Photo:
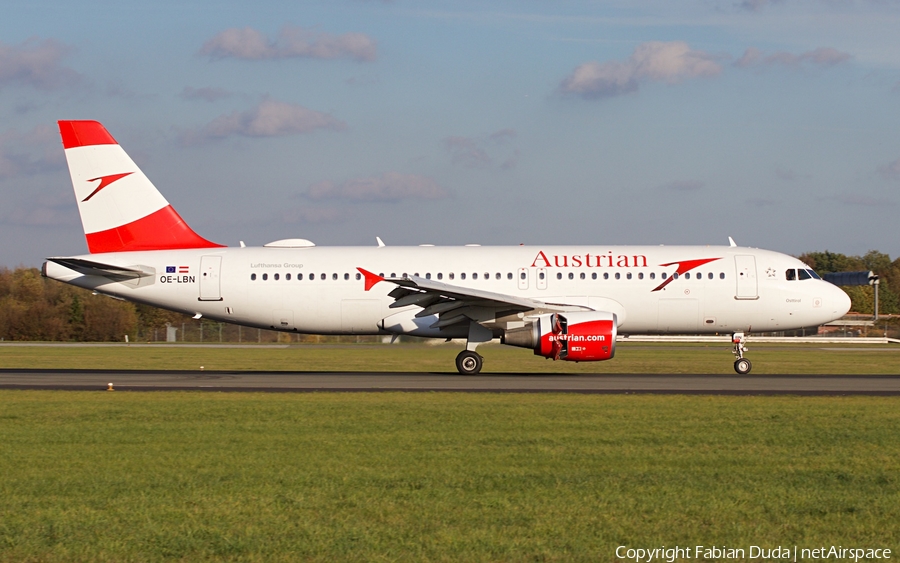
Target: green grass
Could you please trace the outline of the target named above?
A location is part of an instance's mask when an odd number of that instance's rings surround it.
[[[615,546],[764,545],[900,547],[900,410],[896,398],[726,397],[444,394],[259,394],[0,391],[0,561],[613,561]]]
[[[175,369],[195,370],[202,366],[208,370],[455,372],[454,359],[461,347],[452,345],[430,346],[412,344],[392,345],[298,345],[280,348],[193,348],[177,346],[55,347],[0,346],[0,368]],[[668,373],[733,374],[733,360],[729,345],[621,343],[617,347],[616,356],[612,361],[580,363],[547,360],[532,354],[529,350],[497,345],[483,346],[478,349],[485,357],[484,373]],[[900,345],[802,345],[754,344],[750,341],[748,357],[753,363],[753,374],[900,374]]]

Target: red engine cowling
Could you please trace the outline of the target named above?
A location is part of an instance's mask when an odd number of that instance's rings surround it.
[[[611,359],[614,355],[617,330],[617,320],[615,314],[604,312],[572,312],[543,315],[539,318],[540,339],[534,354],[550,358],[571,361],[599,361]]]

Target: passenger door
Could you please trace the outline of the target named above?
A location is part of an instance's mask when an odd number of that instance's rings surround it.
[[[735,255],[736,277],[736,291],[735,298],[741,300],[753,300],[758,299],[758,290],[755,257],[751,255]]]

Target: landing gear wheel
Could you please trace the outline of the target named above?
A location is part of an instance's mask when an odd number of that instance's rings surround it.
[[[751,363],[747,358],[742,358],[736,360],[734,364],[734,368],[737,373],[743,375],[748,374],[751,370]]]
[[[474,351],[465,350],[460,352],[456,358],[456,366],[460,374],[465,375],[474,375],[479,373],[483,364],[483,358]]]

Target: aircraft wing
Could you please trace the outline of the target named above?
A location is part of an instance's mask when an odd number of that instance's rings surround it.
[[[74,258],[51,258],[46,259],[84,275],[97,276],[104,277],[116,281],[132,280],[155,275],[155,269],[138,266],[128,267],[124,267],[97,262],[89,260]]]
[[[471,321],[482,322],[517,313],[536,314],[570,311],[587,311],[592,310],[583,306],[551,303],[499,293],[464,287],[411,275],[400,278],[384,278],[360,268],[357,269],[365,276],[367,290],[380,281],[392,283],[398,286],[388,294],[394,301],[389,308],[400,308],[413,305],[423,308],[415,316],[420,318],[438,314],[439,320],[431,326],[438,328]]]

